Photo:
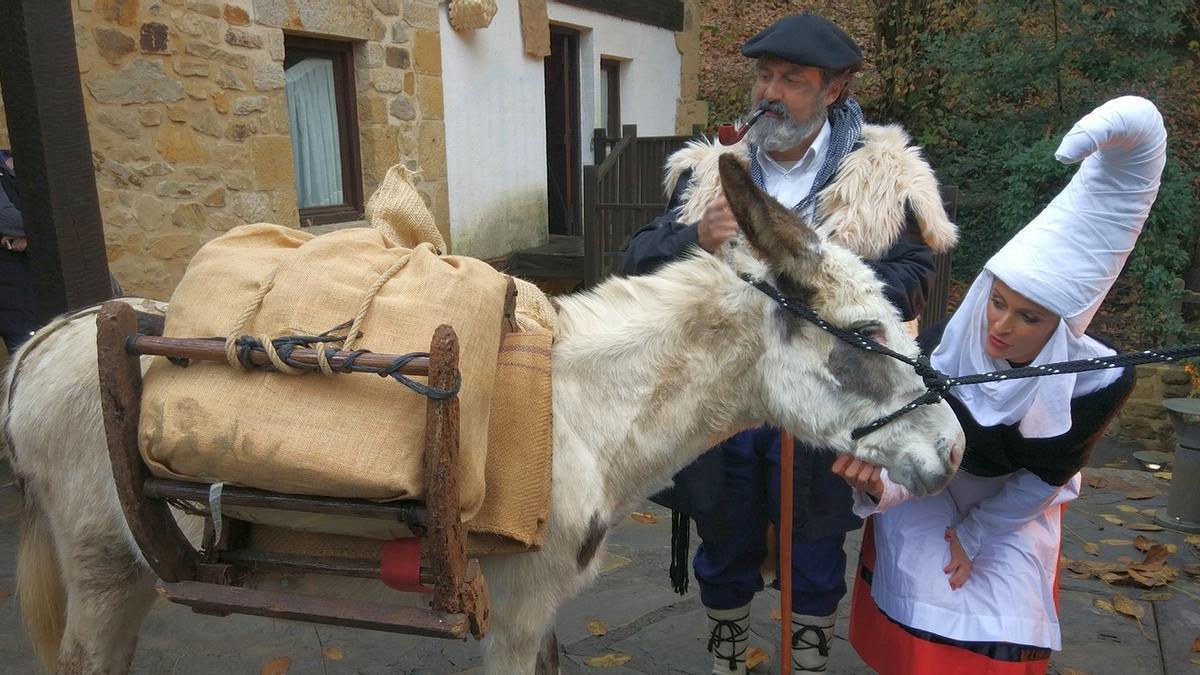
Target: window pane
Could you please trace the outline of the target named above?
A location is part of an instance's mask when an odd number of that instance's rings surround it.
[[[345,204],[342,180],[341,151],[335,94],[333,63],[332,59],[307,57],[286,68],[286,92],[290,121],[298,204],[300,208]]]

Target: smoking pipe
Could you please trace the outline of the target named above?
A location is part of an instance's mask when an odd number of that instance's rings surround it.
[[[727,146],[735,144],[741,140],[748,132],[753,124],[758,121],[767,110],[765,107],[759,107],[749,118],[745,124],[740,129],[735,127],[732,123],[725,123],[721,124],[718,130],[718,139],[721,144]]]

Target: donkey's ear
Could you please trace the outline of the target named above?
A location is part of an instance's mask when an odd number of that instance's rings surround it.
[[[790,274],[796,278],[803,278],[803,269],[815,263],[820,256],[820,239],[798,214],[779,203],[756,186],[745,166],[730,152],[719,157],[719,171],[724,193],[733,213],[750,244],[764,261],[775,270]]]

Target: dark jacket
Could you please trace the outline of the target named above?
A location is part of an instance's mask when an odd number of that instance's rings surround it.
[[[32,285],[32,275],[27,252],[0,248],[0,334],[10,355],[22,343],[37,326]],[[0,162],[0,235],[25,237],[25,232],[20,209],[21,203],[14,174]]]

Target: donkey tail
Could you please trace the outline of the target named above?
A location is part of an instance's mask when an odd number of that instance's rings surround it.
[[[49,524],[44,513],[31,494],[26,493],[17,564],[17,594],[25,630],[34,652],[44,672],[53,672],[65,627],[67,598]]]

